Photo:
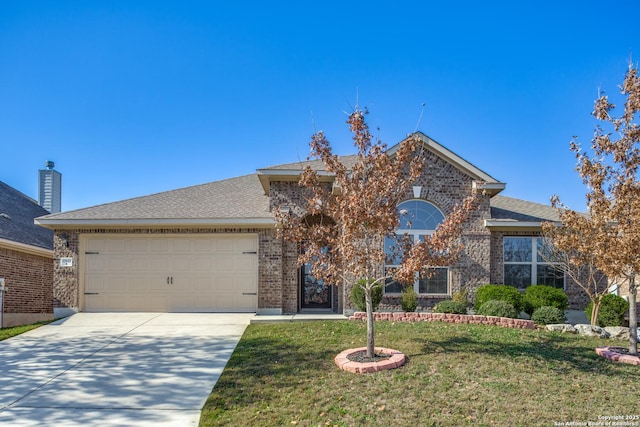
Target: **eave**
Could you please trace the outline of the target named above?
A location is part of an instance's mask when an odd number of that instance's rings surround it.
[[[47,219],[43,218],[33,221],[38,225],[52,230],[64,229],[85,228],[89,227],[94,228],[147,228],[184,227],[208,227],[217,228],[222,227],[265,228],[275,227],[276,223],[273,218],[184,218],[170,219],[172,218],[154,219],[137,218],[127,219]]]
[[[542,223],[548,221],[523,221],[507,220],[485,219],[484,222],[485,227],[493,231],[541,231],[542,227]]]
[[[274,181],[289,182],[298,182],[303,171],[304,170],[282,169],[258,169],[257,174],[265,194],[265,195],[269,195],[270,189],[270,182]],[[335,174],[325,171],[315,171],[321,182],[332,182],[335,178]]]
[[[53,258],[53,250],[48,249],[9,240],[0,238],[0,248],[3,248],[15,251],[49,258]]]

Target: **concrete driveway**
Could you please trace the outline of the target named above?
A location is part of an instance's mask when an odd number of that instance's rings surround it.
[[[253,314],[145,313],[79,313],[0,343],[0,425],[28,426],[197,426],[202,408]]]

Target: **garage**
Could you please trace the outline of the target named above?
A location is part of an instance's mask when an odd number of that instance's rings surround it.
[[[83,264],[83,290],[81,294],[84,310],[90,312],[121,311],[176,312],[255,312],[257,308],[257,287],[258,279],[257,234],[211,235],[202,236],[178,235],[141,236],[85,235],[81,237],[81,257]]]

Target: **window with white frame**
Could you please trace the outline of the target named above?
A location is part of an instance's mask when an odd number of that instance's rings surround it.
[[[400,214],[400,224],[396,232],[398,239],[386,238],[384,242],[387,260],[384,271],[400,266],[402,254],[398,249],[401,245],[401,240],[405,238],[412,242],[417,242],[434,233],[435,229],[444,219],[442,212],[434,205],[423,200],[414,199],[403,202],[397,207]],[[417,274],[413,286],[416,294],[448,295],[449,291],[449,269],[445,267],[434,267],[427,270],[426,274]],[[389,281],[385,289],[385,294],[399,294],[403,288],[402,284]]]
[[[546,285],[564,289],[565,276],[560,264],[551,262],[545,256],[545,241],[543,237],[536,237],[506,236],[503,238],[504,260],[504,284],[513,286],[520,289],[524,289],[533,284]]]

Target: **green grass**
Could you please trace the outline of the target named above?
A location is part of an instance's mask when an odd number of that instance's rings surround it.
[[[35,329],[43,325],[52,322],[50,321],[43,321],[27,325],[11,327],[4,328],[0,329],[0,341],[10,338],[14,336],[19,335],[33,329]]]
[[[557,422],[597,422],[599,415],[633,415],[637,412],[637,389],[638,367],[610,362],[596,355],[594,347],[606,345],[609,341],[537,330],[519,330],[479,325],[460,325],[444,323],[396,323],[380,321],[376,323],[376,344],[403,351],[408,357],[408,364],[398,369],[373,374],[359,375],[339,370],[333,362],[335,355],[346,349],[365,345],[366,326],[359,322],[337,321],[250,325],[246,331],[203,409],[200,426],[230,425],[285,426],[465,426],[510,426],[553,425]]]

